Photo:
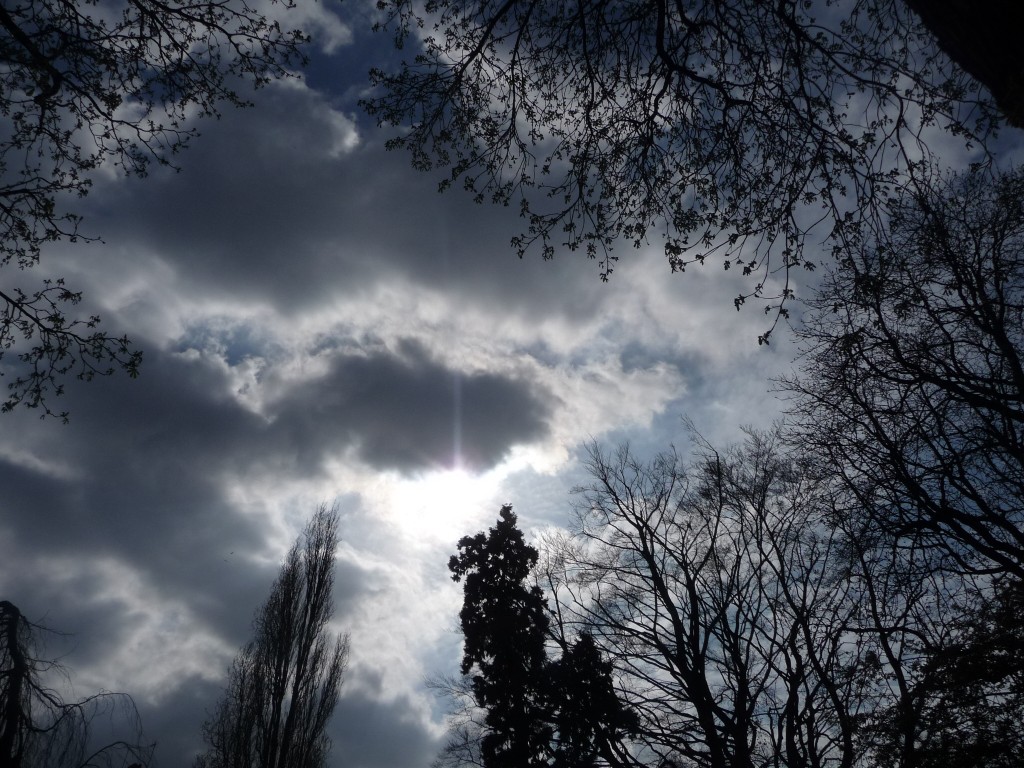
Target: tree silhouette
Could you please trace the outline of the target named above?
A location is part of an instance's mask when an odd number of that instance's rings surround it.
[[[554,708],[555,747],[550,765],[554,768],[589,768],[600,764],[615,766],[630,764],[622,743],[624,737],[638,728],[637,715],[620,701],[613,684],[614,665],[602,655],[591,635],[583,632],[573,644],[565,647],[562,656],[548,665],[549,685]]]
[[[838,641],[853,624],[855,583],[844,576],[841,533],[821,523],[826,506],[815,477],[781,451],[778,436],[753,434],[741,448],[720,453],[704,442],[690,463],[672,451],[641,462],[624,446],[609,454],[592,445],[589,466],[592,482],[579,490],[574,536],[552,540],[544,570],[564,632],[585,626],[618,673],[618,692],[640,717],[630,752],[640,764],[734,768],[767,765],[808,766],[829,764],[852,766],[869,755],[869,746],[857,744],[856,715],[863,699],[842,672],[858,661],[863,649]]]
[[[570,643],[550,635],[549,609],[540,587],[527,584],[538,558],[537,550],[526,543],[510,505],[501,508],[497,524],[487,532],[464,538],[458,544],[459,553],[448,562],[455,581],[464,581],[464,604],[459,616],[465,644],[462,663],[463,684],[449,683],[446,691],[484,714],[475,720],[471,711],[455,723],[452,737],[439,765],[476,763],[486,768],[517,768],[542,766],[583,768],[600,763],[621,765],[621,738],[636,720],[619,702],[612,684],[612,668],[585,633]],[[557,640],[563,654],[553,661],[548,656],[549,642]]]
[[[309,522],[300,540],[292,547],[266,602],[257,612],[253,624],[255,638],[241,650],[231,666],[226,692],[212,716],[203,725],[203,735],[210,748],[196,760],[196,768],[321,768],[331,745],[325,731],[335,707],[347,659],[348,637],[338,637],[332,644],[326,628],[333,612],[334,558],[338,540],[338,519],[336,510],[322,506]]]
[[[141,728],[134,702],[127,694],[102,692],[76,702],[66,702],[52,686],[54,676],[67,675],[56,662],[39,658],[37,646],[44,629],[26,619],[19,609],[10,602],[0,600],[0,764],[8,768],[97,768],[101,766],[150,765],[153,755],[153,745],[140,744]],[[101,715],[123,720],[134,740],[119,740],[98,746],[90,736],[90,726]]]
[[[907,5],[916,12],[950,57],[989,89],[1009,123],[1024,129],[1024,67],[1016,53],[1019,42],[1019,31],[1024,25],[1024,7],[1012,0],[1001,0],[980,5],[962,0],[906,0]]]
[[[510,505],[501,509],[498,522],[488,533],[464,538],[458,544],[459,554],[450,558],[449,567],[455,581],[464,580],[465,599],[460,619],[464,642],[462,674],[472,674],[472,693],[477,705],[486,711],[486,732],[482,739],[481,752],[484,767],[517,766],[528,768],[546,764],[547,752],[552,736],[550,703],[546,694],[545,668],[547,660],[545,645],[548,622],[546,603],[539,588],[526,586],[525,582],[538,556],[534,548],[526,544]]]
[[[806,354],[801,375],[782,384],[797,397],[792,412],[794,445],[820,457],[832,475],[857,497],[857,516],[867,515],[891,537],[940,550],[960,569],[1000,570],[1024,577],[1024,173],[1014,172],[994,179],[982,170],[907,189],[889,203],[890,231],[851,250],[824,285],[801,332]]]
[[[957,642],[934,654],[927,662],[927,707],[923,715],[924,729],[928,736],[921,748],[923,767],[970,768],[974,766],[1009,768],[1019,763],[1024,747],[1024,734],[1020,727],[1024,712],[1024,583],[1014,578],[996,580],[991,597],[974,612],[959,621]]]
[[[587,0],[568,5],[554,0],[508,0],[474,3],[393,1],[381,3],[399,46],[410,43],[417,53],[396,72],[373,71],[377,92],[364,105],[380,122],[403,127],[388,146],[410,150],[415,167],[450,169],[441,189],[459,182],[479,200],[514,206],[526,220],[525,232],[512,240],[520,255],[539,240],[545,258],[560,244],[599,259],[603,279],[613,270],[612,245],[620,239],[641,246],[653,237],[662,241],[673,272],[720,253],[725,266],[751,276],[752,285],[735,299],[738,307],[750,298],[765,297],[783,315],[792,268],[815,266],[803,246],[812,232],[839,251],[882,222],[878,203],[933,161],[925,136],[935,126],[973,141],[984,140],[997,118],[972,81],[942,53],[918,17],[900,0],[837,3],[734,0],[687,3]]]
[[[281,29],[278,22],[248,5],[201,0],[167,3],[156,0],[114,0],[98,8],[72,0],[36,0],[0,6],[0,112],[6,119],[0,141],[0,266],[31,267],[38,263],[43,245],[62,239],[77,240],[79,218],[65,207],[65,199],[88,194],[92,172],[103,166],[143,177],[152,163],[165,164],[195,136],[194,117],[216,115],[220,104],[246,105],[239,88],[247,82],[257,87],[290,74],[291,66],[302,61],[303,33]],[[56,280],[35,291],[9,287],[0,290],[0,357],[21,348],[1,411],[24,405],[51,415],[48,397],[61,394],[63,378],[71,373],[86,380],[121,368],[135,376],[142,358],[125,337],[115,338],[99,329],[99,317],[76,319],[69,314],[82,295]]]

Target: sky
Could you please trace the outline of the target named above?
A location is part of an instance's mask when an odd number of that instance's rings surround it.
[[[658,243],[636,250],[624,246],[610,283],[600,282],[598,264],[576,253],[518,259],[508,243],[522,225],[514,210],[476,205],[461,192],[437,193],[437,176],[412,170],[407,156],[384,151],[388,135],[358,110],[370,66],[393,60],[389,36],[372,34],[368,5],[356,1],[303,6],[298,14],[315,41],[313,65],[302,77],[272,84],[254,95],[255,106],[199,123],[202,136],[179,158],[180,172],[160,168],[143,180],[100,172],[89,197],[76,203],[87,231],[103,242],[52,245],[34,272],[2,275],[31,287],[45,275],[63,275],[114,334],[128,333],[144,352],[143,374],[69,383],[56,409],[72,413],[69,425],[23,410],[0,417],[0,598],[14,602],[29,619],[68,634],[49,640],[82,697],[102,688],[132,694],[161,768],[186,768],[201,747],[200,726],[221,695],[232,656],[249,639],[253,612],[266,597],[286,551],[319,504],[337,504],[341,521],[333,629],[351,636],[351,658],[331,734],[330,765],[352,768],[427,768],[444,737],[444,711],[425,681],[457,670],[461,646],[456,624],[461,595],[445,568],[459,538],[492,526],[502,503],[512,503],[528,536],[567,523],[588,440],[611,446],[627,440],[643,455],[688,443],[685,416],[714,444],[736,440],[743,425],[766,427],[781,413],[769,379],[790,370],[796,351],[782,331],[768,348],[756,344],[767,320],[755,304],[735,312],[736,276],[712,264],[672,276]]]

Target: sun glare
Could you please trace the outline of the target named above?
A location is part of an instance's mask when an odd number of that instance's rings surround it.
[[[470,533],[475,521],[485,518],[501,486],[501,479],[496,472],[476,475],[461,469],[434,471],[414,479],[399,479],[394,488],[394,513],[405,531],[428,539],[449,541]]]

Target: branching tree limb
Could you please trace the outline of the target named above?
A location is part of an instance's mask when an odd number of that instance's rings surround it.
[[[852,249],[826,282],[801,333],[806,353],[802,374],[782,384],[797,396],[793,411],[795,445],[820,456],[882,529],[902,540],[942,550],[965,570],[998,570],[1024,577],[1024,177],[1018,172],[995,178],[980,170],[907,189],[890,203],[891,230]]]
[[[535,242],[549,259],[560,245],[598,259],[602,278],[613,272],[615,243],[661,241],[673,272],[717,254],[726,269],[740,269],[751,281],[734,303],[765,298],[769,315],[782,316],[792,292],[791,270],[814,267],[820,242],[839,252],[885,222],[880,203],[934,160],[929,148],[929,132],[947,130],[969,142],[983,142],[999,119],[975,84],[939,50],[928,30],[902,0],[847,0],[843,2],[763,2],[759,0],[702,0],[698,2],[509,0],[480,2],[391,0],[380,3],[397,42],[416,51],[396,72],[377,70],[372,75],[378,90],[364,105],[382,123],[401,128],[388,146],[409,150],[418,169],[446,168],[442,189],[460,183],[479,200],[517,207],[525,219],[525,232],[512,240],[520,256]]]
[[[66,702],[50,684],[52,675],[61,675],[63,671],[56,662],[41,659],[36,654],[35,644],[43,628],[27,620],[16,606],[6,600],[0,602],[0,764],[12,768],[110,768],[128,765],[147,766],[152,762],[154,746],[140,742],[141,728],[134,702],[127,694],[102,692],[76,702]],[[133,740],[118,740],[98,746],[90,736],[91,723],[100,716],[109,716],[121,721],[132,732]]]
[[[241,89],[291,75],[294,66],[304,62],[301,46],[307,39],[300,31],[282,29],[278,23],[240,0],[109,0],[86,4],[71,0],[14,1],[0,7],[0,110],[5,128],[0,133],[0,265],[27,269],[37,264],[46,243],[79,239],[79,217],[67,207],[67,200],[89,193],[93,172],[104,167],[143,177],[153,163],[168,165],[196,134],[195,117],[217,115],[221,104],[243,106],[248,103]],[[0,360],[12,349],[18,361],[4,360],[12,377],[3,410],[25,405],[51,415],[48,398],[59,395],[67,373],[86,379],[121,369],[136,376],[142,358],[126,339],[95,330],[81,337],[80,330],[98,328],[99,318],[66,318],[65,313],[81,296],[52,282],[35,292],[12,287],[8,277],[0,295]]]

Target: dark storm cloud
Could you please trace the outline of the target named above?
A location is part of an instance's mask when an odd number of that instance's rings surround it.
[[[420,345],[405,341],[397,354],[378,351],[364,355],[337,355],[326,375],[295,388],[274,407],[275,422],[283,433],[304,435],[306,449],[325,452],[324,443],[353,445],[361,459],[375,467],[409,473],[460,464],[468,469],[485,470],[498,463],[513,445],[533,442],[546,436],[548,420],[554,405],[552,396],[536,385],[487,372],[459,373],[430,358]]]
[[[264,428],[263,421],[231,400],[223,374],[202,361],[167,355],[148,349],[144,375],[135,381],[119,376],[71,386],[63,403],[72,411],[72,423],[65,428],[53,421],[33,431],[29,449],[48,460],[69,468],[67,476],[51,477],[44,468],[24,477],[26,470],[0,465],[0,471],[22,473],[18,487],[31,487],[31,497],[47,514],[22,519],[22,533],[37,537],[36,543],[52,542],[54,526],[77,545],[94,553],[117,548],[121,537],[144,549],[140,555],[150,561],[178,557],[179,547],[189,548],[204,540],[220,540],[229,527],[219,523],[224,504],[219,499],[224,473],[247,463],[243,449],[250,435]],[[251,527],[237,528],[230,526],[243,545],[252,544],[256,537]],[[13,420],[28,422],[32,414],[13,414]]]
[[[7,458],[0,460],[0,487],[4,487],[4,513],[0,520],[0,595],[53,628],[73,633],[60,651],[72,672],[105,663],[116,648],[133,648],[137,631],[152,632],[134,601],[149,597],[185,604],[191,614],[234,648],[250,638],[252,612],[266,597],[279,566],[268,554],[268,521],[229,498],[230,483],[271,476],[292,479],[315,473],[328,453],[354,446],[381,465],[420,468],[449,449],[452,371],[432,361],[414,345],[405,345],[395,358],[382,352],[364,359],[338,356],[329,376],[288,395],[272,423],[244,409],[232,397],[226,371],[204,359],[149,351],[143,376],[134,382],[122,376],[69,387],[64,404],[72,410],[71,425],[39,421],[30,413],[8,414],[0,444]],[[358,694],[340,704],[334,764],[386,767],[428,763],[435,746],[407,702],[376,703]],[[510,440],[543,433],[543,407],[528,386],[493,374],[466,377],[466,409],[470,423],[486,420],[490,428],[470,427],[465,443],[479,460],[494,459],[506,451]],[[147,736],[158,740],[160,766],[186,768],[199,744],[199,726],[220,695],[223,685],[190,677],[157,701],[140,702]],[[339,559],[335,589],[336,618],[343,627],[380,578],[346,556]],[[341,499],[343,520],[358,514],[359,496],[349,493]],[[387,441],[370,433],[394,417]],[[122,564],[135,585],[115,582]],[[416,413],[417,407],[445,412],[444,418]],[[435,426],[447,439],[430,436]]]
[[[141,701],[137,702],[146,738],[156,741],[157,768],[185,768],[193,764],[194,755],[202,749],[201,726],[223,694],[223,683],[188,675],[173,692],[155,702]]]
[[[1,599],[9,600],[18,607],[26,618],[38,626],[39,657],[53,659],[74,659],[74,667],[82,667],[103,658],[110,648],[115,647],[132,631],[135,618],[118,597],[110,594],[109,585],[96,573],[68,573],[54,572],[62,566],[49,558],[41,563],[14,547],[0,551],[4,566]],[[34,554],[45,553],[40,548],[36,548]]]
[[[257,109],[227,112],[220,121],[201,123],[203,134],[180,159],[181,173],[163,172],[142,180],[107,180],[85,202],[86,228],[117,248],[156,254],[173,267],[181,284],[197,294],[267,301],[286,313],[298,312],[342,296],[358,296],[372,286],[400,279],[447,294],[461,302],[491,307],[498,299],[507,314],[547,315],[586,319],[597,310],[596,295],[607,290],[598,280],[596,264],[576,255],[565,255],[553,262],[543,262],[538,254],[520,261],[508,244],[523,224],[514,209],[472,204],[469,196],[457,191],[439,196],[436,175],[411,172],[406,154],[384,152],[382,136],[363,124],[364,139],[352,149],[341,146],[355,129],[320,96],[292,85],[264,89]]]
[[[47,421],[30,431],[15,451],[30,452],[66,469],[63,475],[44,467],[18,466],[11,460],[0,461],[0,483],[5,489],[5,514],[0,527],[14,551],[39,553],[45,560],[6,570],[3,587],[20,595],[27,613],[42,606],[57,617],[53,625],[82,636],[81,656],[88,658],[92,641],[83,628],[93,626],[100,613],[109,612],[127,620],[126,608],[107,602],[105,574],[86,570],[69,583],[47,570],[47,558],[84,563],[109,557],[137,568],[155,592],[170,598],[191,595],[190,607],[209,624],[235,641],[273,577],[273,570],[243,557],[267,550],[265,520],[231,503],[225,493],[225,478],[244,472],[256,459],[247,449],[266,424],[225,397],[222,377],[201,362],[149,354],[145,374],[138,382],[116,377],[70,388],[66,401],[73,414],[70,426]],[[108,647],[122,627],[110,616],[100,624]],[[33,420],[30,414],[10,414],[10,425],[27,427]]]
[[[333,741],[332,762],[350,768],[407,768],[429,764],[439,751],[441,744],[425,731],[418,718],[418,714],[406,699],[401,698],[393,702],[382,702],[359,691],[345,693],[340,701],[329,732]]]

